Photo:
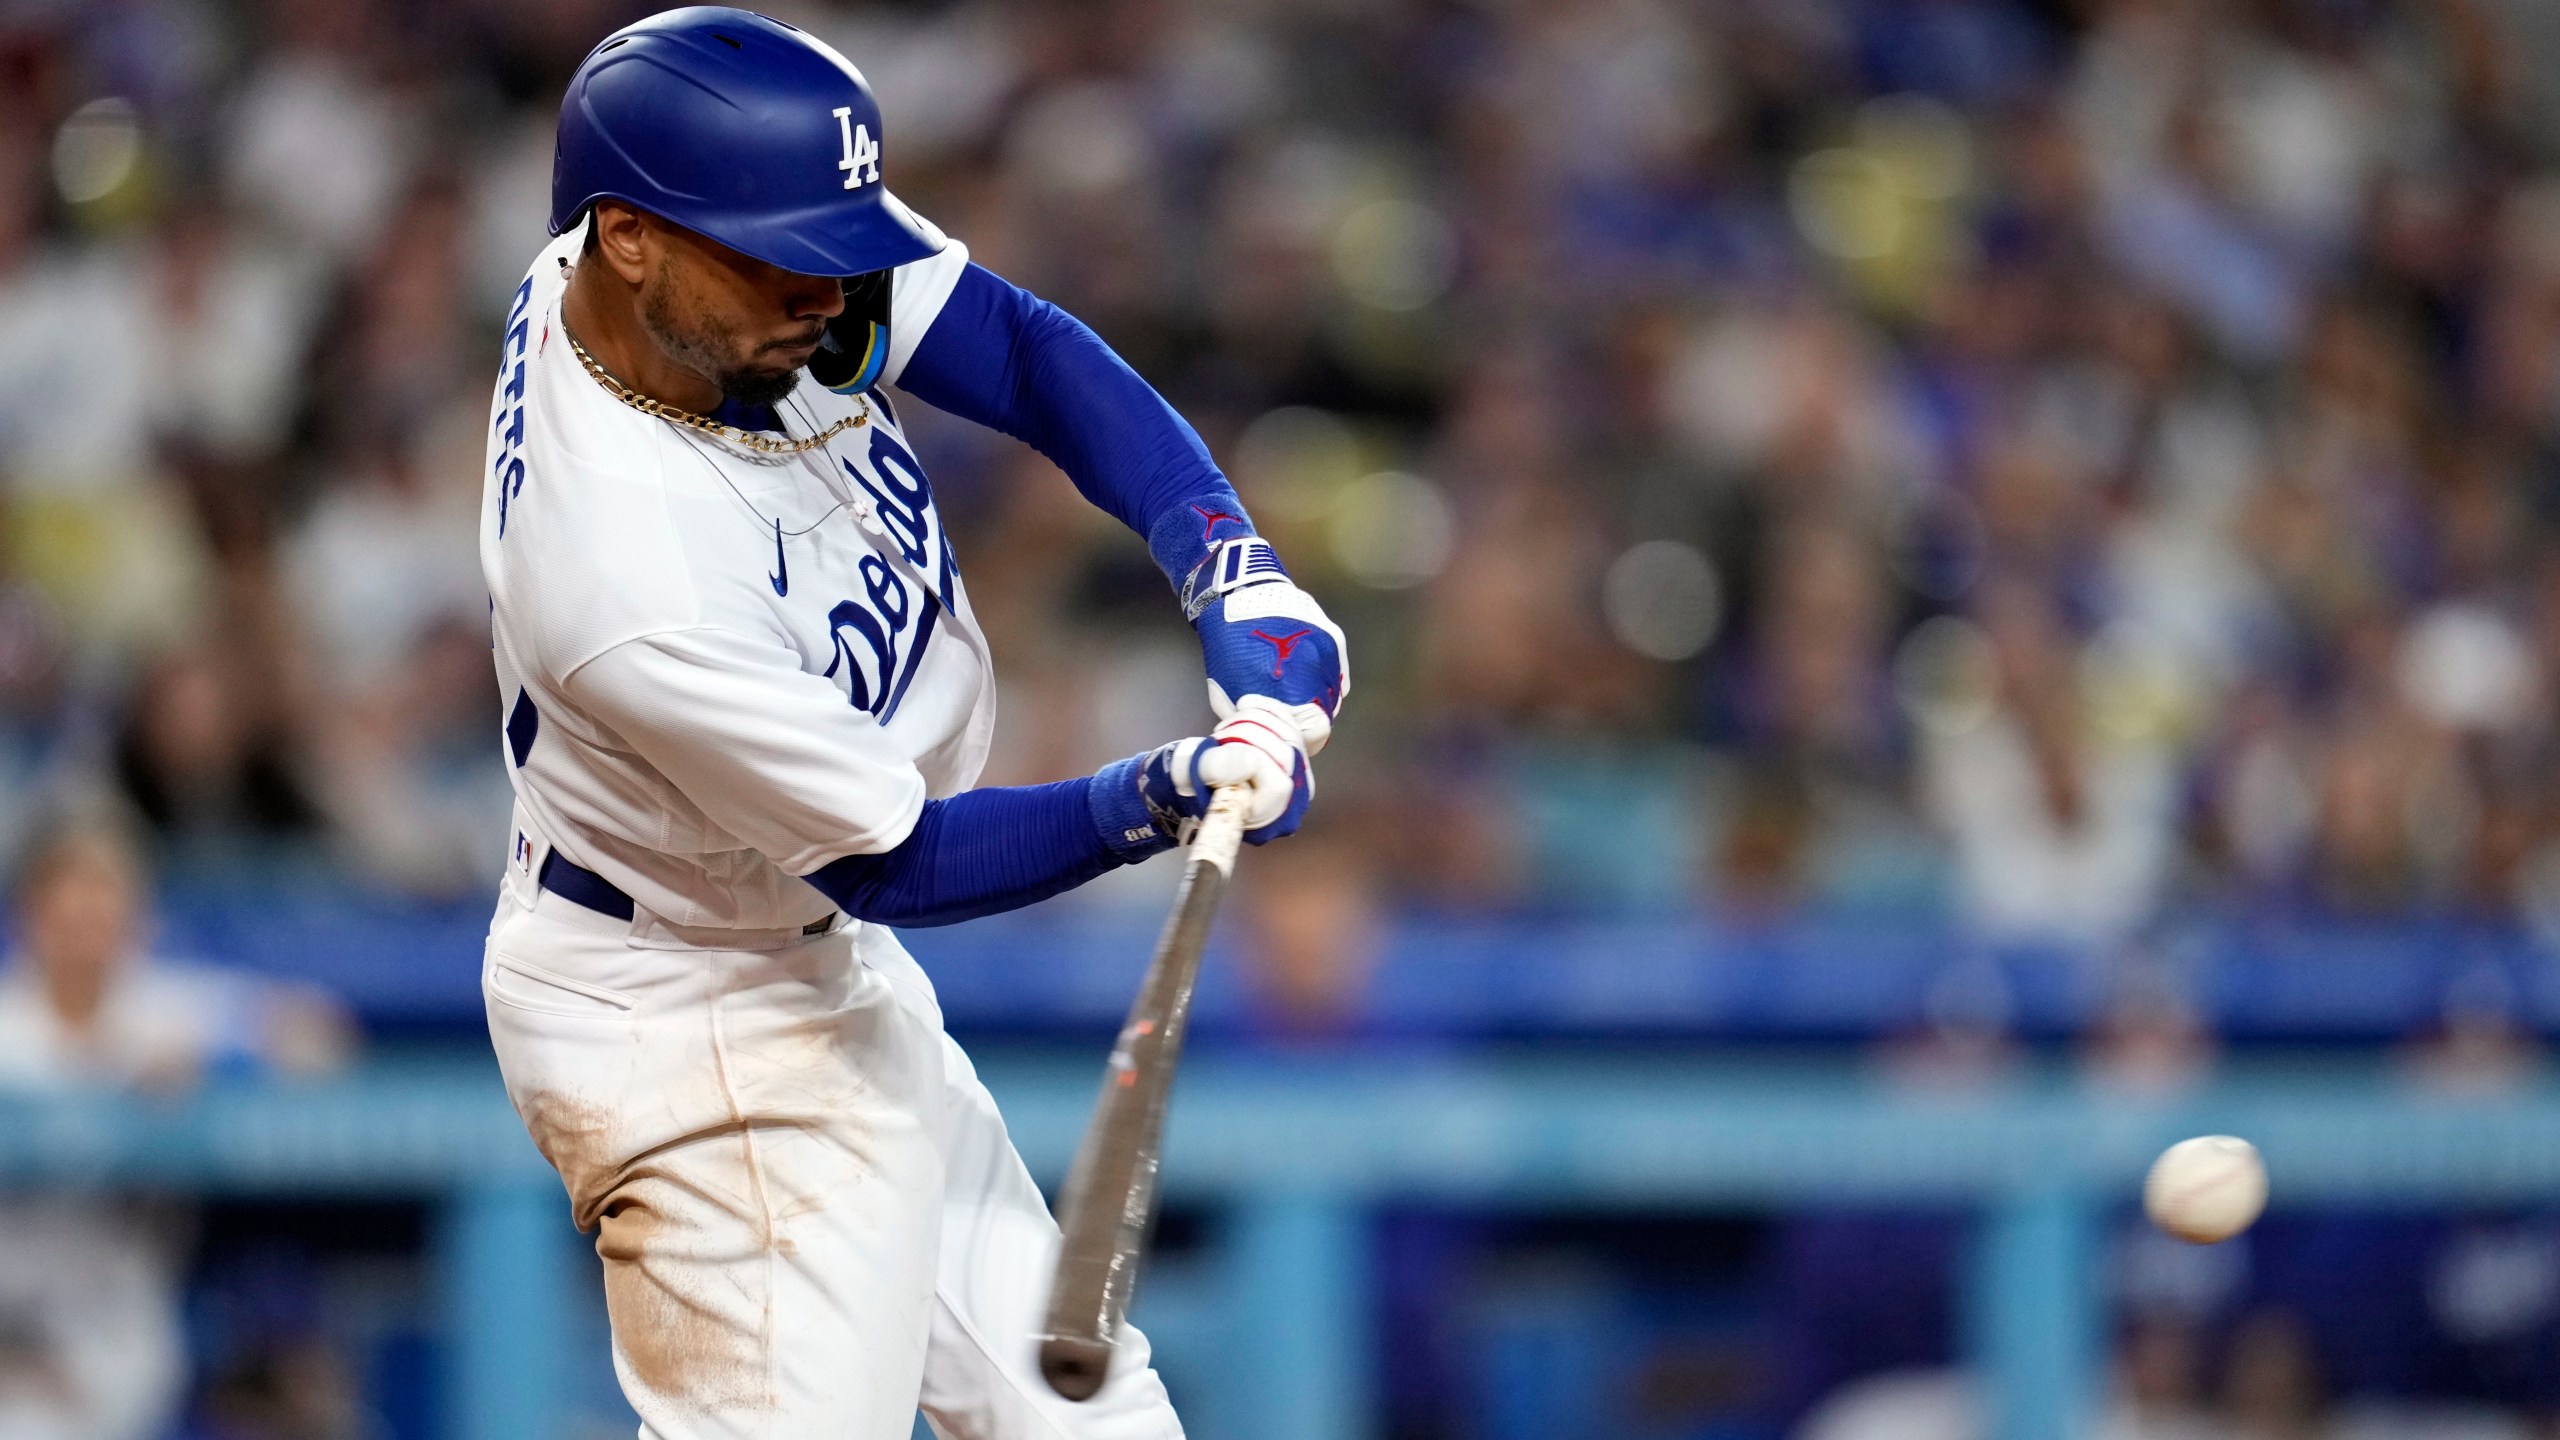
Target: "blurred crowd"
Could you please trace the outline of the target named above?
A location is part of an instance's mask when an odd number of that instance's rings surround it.
[[[1355,681],[1307,834],[1257,857],[1244,899],[1279,1008],[1321,1019],[1386,910],[1705,909],[1749,925],[1815,910],[1951,917],[1987,938],[2138,948],[2171,916],[2478,918],[2560,937],[2560,4],[2508,0],[780,0],[764,7],[833,41],[881,92],[889,183],[990,267],[1085,318],[1196,422],[1291,566],[1353,634]],[[138,876],[328,874],[426,897],[483,897],[503,862],[508,802],[476,552],[481,457],[502,311],[544,235],[555,102],[580,57],[649,0],[0,0],[0,853],[19,854],[15,964],[0,981],[0,1083],[178,1085],[211,1068],[322,1069],[347,1053],[346,1020],[318,997],[152,960]],[[1194,642],[1141,548],[1025,448],[927,412],[913,423],[1004,678],[995,784],[1073,775],[1205,722]],[[185,1217],[73,1200],[0,1200],[0,1428],[124,1439],[159,1432],[184,1383],[175,1302]],[[2216,1320],[2227,1361],[2207,1377],[2188,1314],[2126,1332],[2113,1434],[2151,1439],[2476,1432],[2333,1413],[2298,1322]],[[2560,1238],[2540,1229],[2405,1240],[2407,1291],[2546,1373],[2560,1327]],[[361,1429],[287,1350],[245,1348],[191,1422],[210,1435],[334,1437]],[[1863,1432],[1849,1391],[1814,1433],[1910,1435],[1933,1403],[1975,1434],[1960,1382],[1902,1374]],[[2128,1076],[2193,1068],[2192,1016],[2092,1037]],[[2473,1388],[2547,1408],[2545,1388]]]
[[[884,98],[892,183],[992,267],[1084,316],[1194,418],[1290,561],[1356,635],[1355,686],[1310,840],[1273,866],[1337,906],[1711,905],[1754,917],[1814,906],[1947,910],[1992,935],[2122,942],[2172,908],[2489,915],[2560,928],[2560,78],[2560,12],[2528,0],[1313,0],[973,1],[777,6],[862,64]],[[506,803],[474,545],[481,432],[502,304],[544,234],[553,105],[563,79],[630,0],[15,0],[0,24],[0,818],[73,780],[114,786],[176,867],[315,860],[421,894],[472,894],[498,869]],[[1020,446],[946,422],[920,436],[1008,682],[997,782],[1072,774],[1197,721],[1196,659],[1144,552]]]
[[[2437,1216],[2368,1212],[2285,1217],[2227,1246],[2197,1248],[2169,1239],[2129,1216],[2113,1237],[2103,1278],[2116,1312],[2104,1396],[2087,1430],[2092,1440],[2546,1440],[2560,1431],[2550,1360],[2560,1339],[2560,1258],[2549,1214]],[[1808,1348],[1810,1377],[1830,1382],[1789,1433],[1796,1440],[1979,1440],[1992,1409],[1976,1378],[1960,1368],[1906,1363],[1916,1349],[1907,1322],[1883,1324],[1836,1299],[1796,1304],[1781,1333]],[[1892,1245],[1885,1288],[1923,1313],[1942,1302],[1907,1256],[1944,1263],[1951,1245],[1927,1237],[1925,1219],[1815,1216],[1790,1234],[1796,1257],[1850,1240]],[[1821,1280],[1821,1268],[1798,1260],[1787,1281]]]
[[[301,987],[162,957],[154,945],[148,899],[150,879],[139,845],[112,815],[58,808],[37,820],[8,896],[14,943],[0,981],[0,1093],[62,1095],[121,1088],[169,1098],[214,1075],[309,1076],[340,1068],[355,1048],[351,1020],[332,999]],[[193,1232],[193,1207],[175,1197],[71,1183],[47,1189],[0,1188],[0,1435],[37,1440],[155,1440],[169,1433],[188,1391],[190,1346],[180,1303]],[[216,1335],[198,1334],[193,1348],[218,1362],[197,1403],[207,1435],[227,1440],[339,1440],[348,1427],[297,1435],[291,1423],[231,1422],[253,1402],[241,1389],[260,1365],[290,1365],[298,1354],[268,1326],[224,1352]],[[316,1376],[290,1376],[275,1388],[273,1415],[298,1415],[314,1406]]]

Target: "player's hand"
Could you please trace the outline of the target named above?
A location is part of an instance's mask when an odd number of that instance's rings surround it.
[[[1185,603],[1202,643],[1211,704],[1222,721],[1241,714],[1240,703],[1248,697],[1268,697],[1290,715],[1309,755],[1322,750],[1349,685],[1346,638],[1314,598],[1287,577],[1266,542],[1252,537],[1219,543],[1202,564]]]
[[[1288,708],[1265,696],[1247,696],[1233,705],[1233,713],[1207,737],[1193,737],[1164,745],[1142,759],[1138,782],[1149,813],[1160,831],[1180,844],[1189,842],[1217,787],[1242,786],[1247,789],[1244,841],[1258,845],[1296,832],[1314,790],[1306,748]]]

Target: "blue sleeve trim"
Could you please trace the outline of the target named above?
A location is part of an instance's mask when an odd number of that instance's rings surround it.
[[[1058,465],[1089,500],[1146,539],[1151,553],[1176,587],[1206,552],[1209,541],[1254,534],[1246,509],[1192,427],[1089,328],[1069,314],[972,262],[966,269],[900,376],[899,386],[936,407],[1022,440]]]
[[[848,914],[865,921],[906,928],[945,925],[1015,909],[1069,890],[1127,862],[1123,851],[1107,841],[1091,794],[1094,778],[1038,786],[985,788],[926,803],[908,839],[887,852],[843,857],[804,877]]]
[[[1174,842],[1157,827],[1145,803],[1140,780],[1148,755],[1140,754],[1104,767],[1092,777],[1089,801],[1093,821],[1105,843],[1130,864],[1172,847]]]

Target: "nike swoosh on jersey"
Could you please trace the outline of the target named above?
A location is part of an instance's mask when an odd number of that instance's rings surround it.
[[[777,518],[774,523],[776,554],[776,568],[768,577],[776,596],[788,596],[788,584],[787,559],[784,549],[780,523]]]

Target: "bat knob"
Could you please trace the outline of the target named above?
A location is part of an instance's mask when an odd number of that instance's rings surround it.
[[[1096,1394],[1106,1380],[1113,1347],[1106,1341],[1087,1337],[1052,1335],[1043,1338],[1040,1350],[1040,1366],[1044,1377],[1055,1392],[1071,1401],[1083,1401]]]

